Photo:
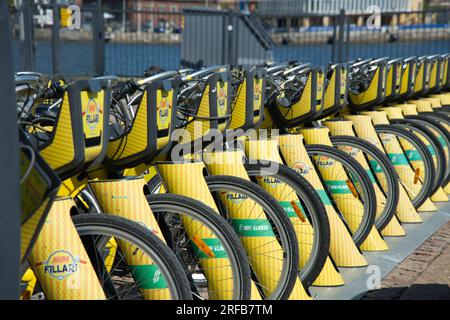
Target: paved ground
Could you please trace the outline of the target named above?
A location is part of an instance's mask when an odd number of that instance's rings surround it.
[[[381,289],[368,292],[363,299],[385,299],[389,300],[404,299],[450,299],[450,222],[447,222],[410,255],[393,269],[382,281],[381,285]]]

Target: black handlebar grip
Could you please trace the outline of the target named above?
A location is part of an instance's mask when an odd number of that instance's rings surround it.
[[[41,96],[42,98],[47,99],[55,99],[63,97],[64,93],[64,88],[58,83],[53,83],[51,86],[44,90],[43,94]]]
[[[132,94],[133,93],[138,89],[138,86],[134,81],[130,80],[126,80],[128,81],[118,83],[118,84],[112,87],[112,91],[113,91],[112,95],[114,99],[119,100],[123,98],[128,94]]]

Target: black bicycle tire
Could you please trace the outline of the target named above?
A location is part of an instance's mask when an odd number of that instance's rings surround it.
[[[432,188],[431,194],[434,194],[441,186],[445,177],[447,166],[445,157],[445,153],[443,148],[436,136],[419,120],[413,119],[398,119],[390,121],[391,123],[398,125],[412,132],[417,131],[424,137],[433,148],[437,158],[437,163],[434,165],[435,169],[435,181]]]
[[[306,150],[310,156],[314,152],[321,152],[336,159],[339,159],[339,162],[347,165],[347,168],[351,168],[358,177],[361,186],[365,191],[367,203],[364,203],[364,212],[361,224],[352,236],[353,240],[358,247],[363,243],[370,233],[375,222],[376,210],[376,195],[371,181],[364,168],[360,165],[358,161],[343,151],[331,146],[315,144],[310,144],[305,146]]]
[[[301,271],[300,277],[304,286],[307,288],[312,285],[322,271],[328,257],[330,245],[330,227],[326,210],[319,196],[313,186],[307,180],[294,170],[287,166],[282,164],[274,164],[268,161],[261,162],[259,161],[254,162],[246,161],[245,166],[247,173],[250,177],[273,175],[272,168],[277,167],[276,176],[280,177],[283,182],[287,184],[298,194],[300,199],[307,205],[310,210],[309,213],[313,215],[311,223],[315,231],[315,246],[313,251],[304,267]]]
[[[385,154],[372,144],[363,139],[351,136],[332,136],[331,140],[334,146],[347,145],[358,147],[363,152],[369,154],[380,166],[386,178],[389,188],[385,193],[386,197],[385,213],[381,214],[379,218],[375,220],[375,225],[378,231],[382,231],[389,223],[395,215],[399,200],[399,193],[400,191],[398,177],[393,166]]]
[[[428,149],[422,141],[415,135],[409,131],[394,124],[390,124],[388,125],[375,125],[375,129],[378,135],[379,134],[384,132],[396,136],[403,136],[401,137],[410,141],[407,141],[417,148],[427,165],[424,164],[424,167],[428,169],[428,173],[426,176],[425,174],[426,180],[423,184],[421,191],[424,190],[422,194],[418,193],[418,194],[415,198],[411,200],[415,208],[418,209],[428,198],[431,194],[431,185],[435,179],[434,177],[435,173],[434,168],[432,157]]]
[[[446,186],[450,181],[450,131],[440,122],[445,122],[450,127],[450,118],[446,115],[441,113],[435,112],[428,112],[424,113],[420,113],[420,119],[425,121],[435,127],[433,129],[439,132],[444,140],[449,153],[449,158],[446,157],[447,165],[447,170],[446,175],[444,179],[443,186]],[[408,119],[411,116],[407,116]]]
[[[248,260],[239,238],[227,221],[211,208],[203,203],[199,201],[185,196],[165,193],[166,194],[152,194],[146,195],[150,207],[154,213],[158,212],[157,207],[161,205],[164,209],[170,205],[180,208],[184,207],[190,210],[194,210],[196,215],[196,220],[207,221],[209,223],[208,227],[218,234],[220,230],[222,239],[220,239],[223,243],[227,242],[230,250],[231,251],[226,253],[230,256],[234,256],[233,260],[240,275],[240,280],[236,289],[236,291],[240,296],[235,299],[244,300],[249,300],[251,296],[251,273]]]
[[[298,278],[299,252],[297,237],[293,226],[289,218],[285,213],[284,210],[276,200],[262,187],[252,182],[238,177],[222,175],[215,175],[213,176],[206,176],[205,180],[211,192],[214,192],[214,187],[217,185],[224,185],[222,192],[228,190],[232,191],[229,186],[235,186],[234,192],[238,192],[237,189],[244,189],[246,190],[248,198],[251,193],[253,196],[253,200],[257,199],[271,207],[272,213],[266,208],[265,213],[277,226],[277,234],[284,233],[285,241],[291,248],[284,249],[287,255],[292,255],[289,259],[290,261],[287,266],[287,272],[283,286],[278,295],[277,300],[283,300],[288,299]]]
[[[146,245],[157,253],[159,258],[167,265],[166,269],[172,278],[171,282],[176,285],[176,290],[179,297],[178,299],[185,300],[192,299],[190,287],[182,267],[180,265],[178,260],[172,251],[155,235],[148,229],[133,221],[116,216],[105,214],[80,214],[72,216],[72,220],[81,238],[83,235],[83,229],[89,227],[114,228],[130,235]],[[166,282],[168,278],[166,274]]]

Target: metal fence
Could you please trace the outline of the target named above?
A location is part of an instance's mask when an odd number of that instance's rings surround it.
[[[128,10],[124,11],[118,10],[105,11],[106,16],[111,18],[105,20],[105,30],[107,38],[105,55],[106,65],[106,70],[111,73],[123,75],[141,75],[144,70],[150,66],[155,65],[165,69],[175,69],[179,67],[180,61],[180,54],[182,38],[182,29],[184,21],[184,15],[180,12],[163,12]]]
[[[27,69],[47,73],[58,73],[70,75],[89,75],[95,73],[96,53],[100,41],[94,41],[95,28],[99,29],[99,25],[94,23],[99,12],[95,7],[83,7],[80,11],[81,29],[71,29],[61,27],[60,5],[32,4],[25,0],[23,5],[12,12],[11,20],[13,39],[14,67],[15,71]]]
[[[29,0],[23,0],[24,5],[12,12],[12,22],[15,71],[29,69],[47,73],[61,73],[67,75],[92,75],[105,72],[122,76],[140,76],[147,67],[155,65],[163,69],[175,69],[181,66],[182,51],[187,45],[183,41],[186,13],[161,11],[104,9],[95,5],[81,7],[81,21],[80,28],[72,30],[60,27],[62,20],[58,6],[36,4]],[[251,18],[259,21],[272,41],[271,55],[276,61],[297,60],[323,66],[331,61],[344,61],[358,58],[379,57],[384,56],[397,57],[450,52],[450,9],[437,11],[397,12],[381,13],[379,28],[368,25],[369,14],[347,14],[343,11],[339,14],[316,14],[302,13],[277,15],[270,13],[253,13]],[[203,53],[223,55],[217,47],[207,43],[196,49],[200,57]],[[199,29],[211,28],[211,23],[205,18],[205,25]],[[48,19],[48,11],[52,12],[52,19]],[[230,11],[224,11],[223,15],[230,15]]]
[[[301,16],[282,16],[262,15],[258,17],[272,38],[274,45],[272,49],[273,55],[275,61],[295,60],[312,63],[316,65],[322,65],[338,58],[338,49],[337,45],[341,34],[339,26],[343,21],[339,15],[323,16],[305,14]],[[310,25],[317,21],[321,21],[319,25]]]
[[[426,11],[398,12],[380,13],[380,25],[374,25],[371,16],[367,14],[363,15],[346,14],[342,11],[340,15],[287,15],[281,16],[264,14],[259,16],[274,41],[273,53],[275,60],[298,60],[310,62],[317,65],[324,65],[331,61],[346,61],[359,58],[380,57],[386,56],[393,57],[405,57],[415,55],[419,56],[429,54],[450,52],[450,10],[430,10]]]
[[[345,59],[350,59],[386,56],[393,57],[402,57],[415,55],[419,56],[437,53],[446,53],[450,52],[450,11],[446,10],[440,10],[438,11],[396,12],[386,13],[382,15],[382,24],[380,29],[376,29],[370,30],[366,27],[359,27],[355,25],[355,18],[350,17],[346,27],[348,28]]]

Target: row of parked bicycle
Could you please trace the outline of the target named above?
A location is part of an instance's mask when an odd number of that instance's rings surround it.
[[[421,211],[437,211],[436,202],[448,201],[450,190],[450,93],[449,54],[395,59],[370,59],[328,65],[325,70],[299,62],[271,63],[249,67],[216,66],[197,70],[146,72],[143,79],[122,79],[111,75],[76,81],[32,72],[20,72],[15,75],[21,163],[22,235],[21,253],[22,299],[310,299],[309,286],[345,286],[339,267],[359,267],[367,265],[363,252],[390,250],[384,238],[406,236],[403,224],[422,222]]]

